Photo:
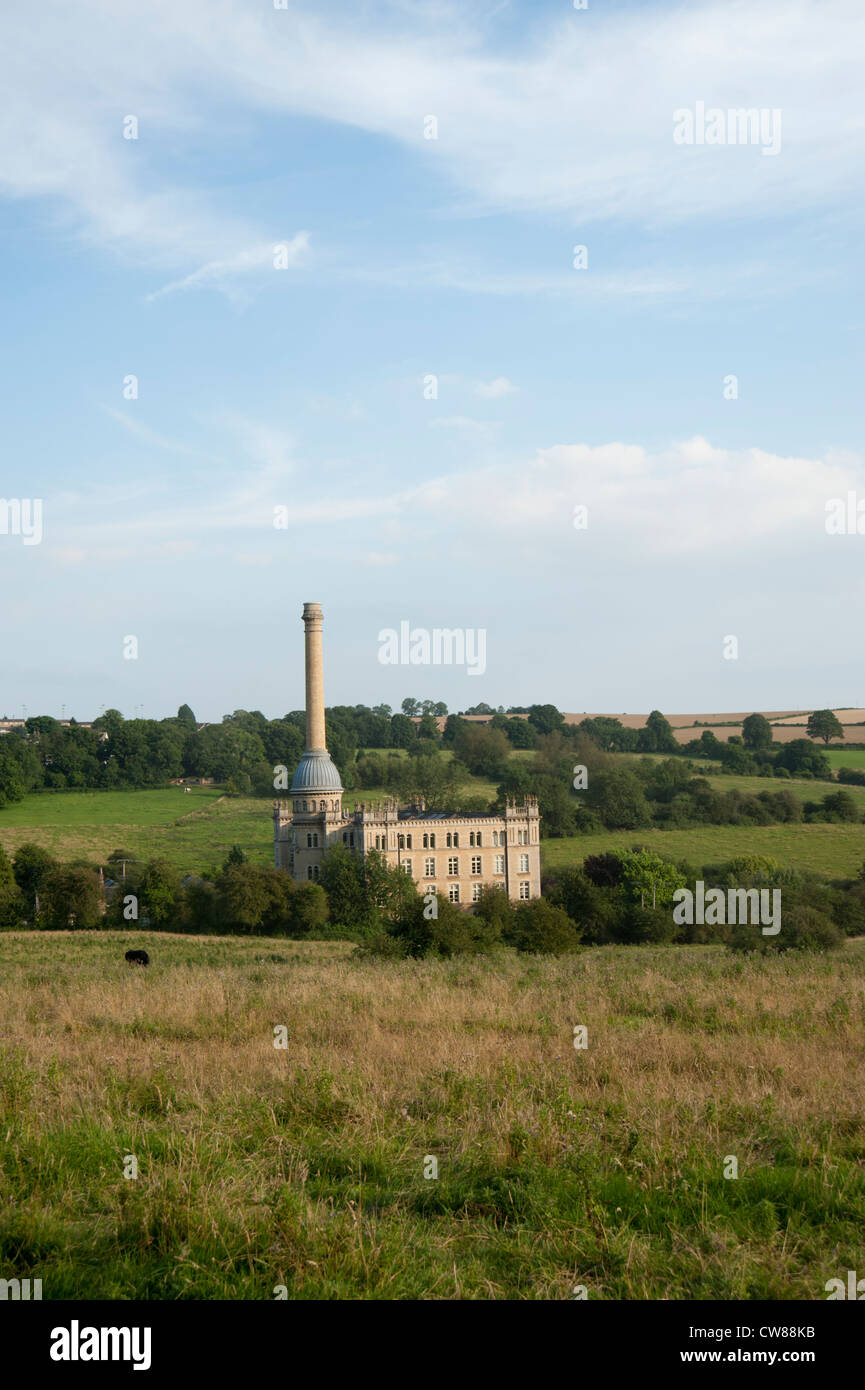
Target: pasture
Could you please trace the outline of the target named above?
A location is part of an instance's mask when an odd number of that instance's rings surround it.
[[[0,934],[0,1273],[42,1279],[44,1299],[270,1299],[281,1285],[292,1299],[567,1299],[583,1284],[589,1299],[815,1299],[841,1270],[862,1269],[865,1214],[865,942],[823,958],[736,958],[715,947],[605,947],[555,959],[500,954],[443,963],[358,960],[346,944],[192,937],[138,932]],[[149,969],[127,967],[122,955],[132,945],[150,951]],[[587,1048],[574,1049],[574,1027],[588,1027]],[[274,1048],[274,1028],[283,1025],[287,1047]]]

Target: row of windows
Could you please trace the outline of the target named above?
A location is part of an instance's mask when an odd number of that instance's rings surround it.
[[[293,804],[295,812],[316,812],[316,804],[315,800],[308,801],[295,799]],[[339,811],[340,807],[339,799],[331,800],[330,810]],[[325,812],[327,808],[326,800],[321,799],[318,804],[318,811]]]
[[[456,883],[450,883],[447,890],[449,901],[456,903],[461,902],[460,885]],[[519,899],[524,900],[530,900],[530,883],[526,881],[519,884]],[[479,902],[482,889],[482,884],[472,884],[471,902]],[[430,891],[437,892],[436,885],[430,885]]]
[[[424,878],[432,878],[436,876],[436,860],[432,857],[424,858]],[[459,876],[460,870],[458,857],[454,856],[447,859],[447,874],[452,877]],[[505,855],[496,855],[494,859],[494,873],[498,875],[505,875]],[[482,875],[482,856],[471,856],[471,875]],[[529,854],[520,854],[519,859],[518,873],[529,873]],[[413,875],[412,859],[403,859],[402,868],[409,875]]]

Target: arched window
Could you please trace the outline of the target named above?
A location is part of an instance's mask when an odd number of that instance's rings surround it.
[[[307,833],[307,848],[312,848],[312,837],[311,833]]]
[[[424,833],[423,838],[423,848],[429,848],[429,835]]]
[[[406,848],[410,850],[412,849],[412,837],[410,834],[406,836]]]
[[[446,836],[446,847],[451,849],[452,845],[452,836],[450,832]]]
[[[430,848],[435,849],[436,845],[436,839],[435,834],[430,834]]]
[[[479,830],[476,835],[476,840],[475,842],[477,847],[482,847],[482,834]]]
[[[320,800],[319,806],[319,810],[323,813],[326,809],[326,804],[324,800]]]
[[[307,870],[307,876],[309,880],[313,880],[313,867],[308,865]]]
[[[456,831],[453,836],[453,847],[459,847],[459,835]]]

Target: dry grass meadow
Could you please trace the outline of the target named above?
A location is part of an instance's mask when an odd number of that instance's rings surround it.
[[[290,1298],[567,1299],[580,1284],[592,1299],[823,1298],[826,1279],[865,1266],[862,1232],[865,1221],[865,941],[852,941],[832,957],[737,958],[716,947],[608,947],[554,959],[501,954],[441,963],[360,960],[347,944],[129,933],[7,933],[0,939],[0,1275],[42,1278],[44,1298],[270,1299],[281,1284]],[[127,967],[122,956],[129,945],[147,945],[150,968]],[[574,1049],[573,1029],[588,1027],[588,1048]],[[728,1155],[738,1159],[738,1179],[723,1177]],[[138,1159],[138,1178],[122,1176],[129,1154]],[[287,1048],[273,1047],[278,1025],[286,1027]]]

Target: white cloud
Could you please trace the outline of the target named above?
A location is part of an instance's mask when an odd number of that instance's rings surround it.
[[[230,258],[210,262],[182,278],[169,283],[146,296],[147,301],[154,301],[174,293],[209,287],[215,287],[242,303],[246,302],[246,297],[236,289],[234,283],[238,276],[244,277],[254,272],[276,273],[274,260],[277,249],[281,250],[286,268],[297,266],[309,248],[309,234],[302,230],[287,242],[263,244],[249,250],[242,251]]]
[[[44,0],[37,24],[29,7],[5,7],[0,38],[0,76],[4,97],[0,128],[0,189],[10,197],[43,199],[85,240],[162,267],[200,267],[175,278],[156,295],[207,285],[226,289],[250,268],[237,248],[261,245],[268,232],[203,190],[178,188],[159,162],[178,150],[193,162],[197,149],[235,134],[251,113],[285,113],[347,125],[399,143],[449,181],[469,214],[494,209],[565,212],[575,229],[606,217],[655,227],[670,220],[749,218],[860,200],[865,120],[854,53],[865,48],[865,12],[857,0],[789,0],[707,0],[687,6],[611,8],[590,14],[527,8],[528,31],[509,50],[492,19],[441,5],[321,12],[312,4],[279,11],[234,0],[153,0],[145,7],[124,7],[101,0]],[[673,112],[701,100],[709,105],[781,108],[784,148],[770,160],[755,147],[676,146],[672,140]],[[139,140],[122,139],[124,115],[138,115]],[[423,116],[437,114],[439,139],[423,140]]]
[[[504,396],[515,393],[519,390],[507,377],[498,377],[486,383],[478,382],[474,389],[474,394],[485,399],[498,399]]]

